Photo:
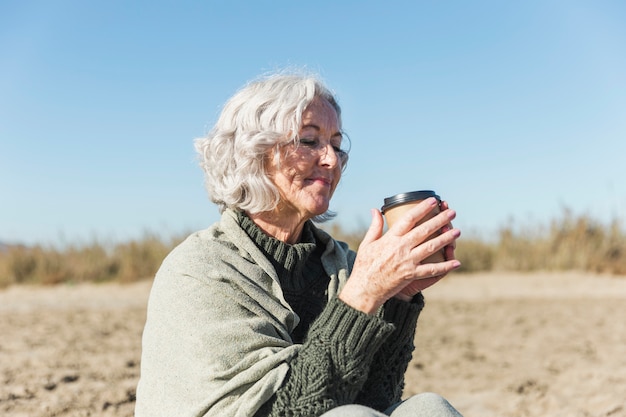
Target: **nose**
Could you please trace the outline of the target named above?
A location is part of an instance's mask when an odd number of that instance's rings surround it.
[[[340,158],[337,151],[333,148],[332,144],[327,144],[319,148],[320,159],[320,163],[323,165],[333,167],[337,166],[340,162]]]

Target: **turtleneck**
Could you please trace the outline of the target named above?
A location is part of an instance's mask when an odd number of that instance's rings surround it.
[[[293,332],[292,336],[294,343],[302,343],[312,321],[317,318],[327,303],[327,288],[330,279],[324,270],[321,261],[321,256],[325,247],[317,242],[312,230],[313,226],[310,221],[305,223],[299,243],[289,244],[266,234],[243,212],[238,212],[238,221],[242,228],[271,262],[276,270],[286,300],[300,318],[300,322]]]

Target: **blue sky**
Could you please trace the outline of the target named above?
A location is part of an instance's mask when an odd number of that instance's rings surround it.
[[[367,227],[370,207],[379,207],[386,196],[416,189],[436,189],[458,212],[456,223],[465,233],[490,238],[502,225],[546,224],[568,209],[577,214],[589,214],[602,222],[625,217],[626,199],[626,3],[617,0],[504,2],[500,1],[212,1],[0,1],[0,241],[53,244],[128,240],[150,232],[168,236],[206,227],[218,219],[218,211],[206,196],[192,141],[210,130],[222,105],[244,82],[266,72],[287,67],[304,67],[319,72],[339,98],[352,147],[349,165],[330,207],[339,213],[337,221],[349,229]]]

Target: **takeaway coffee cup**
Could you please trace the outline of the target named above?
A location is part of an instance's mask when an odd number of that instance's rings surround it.
[[[441,199],[433,190],[422,190],[398,194],[384,199],[384,204],[381,209],[386,219],[389,228],[407,211],[420,202],[430,197],[435,197],[441,204]],[[433,263],[445,261],[445,255],[443,249],[422,260],[422,263]],[[419,224],[429,220],[440,212],[440,205],[436,205],[433,209],[425,218],[421,220]],[[440,232],[436,232],[427,239],[431,239],[440,234]]]

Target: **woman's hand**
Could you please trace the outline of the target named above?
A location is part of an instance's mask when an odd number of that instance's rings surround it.
[[[396,297],[405,301],[409,301],[418,293],[434,284],[444,277],[446,274],[435,276],[436,277],[420,279],[409,284],[398,293]],[[451,244],[447,245],[442,249],[444,252],[444,259],[448,261],[452,260],[456,260],[455,256],[456,238]],[[452,223],[449,223],[441,228],[441,233],[445,233],[453,229]],[[441,210],[444,211],[449,209],[447,202],[443,201],[441,203]]]
[[[428,198],[407,212],[383,235],[384,219],[378,210],[372,210],[372,222],[359,248],[352,273],[338,297],[353,308],[369,314],[373,313],[388,299],[395,296],[408,301],[418,292],[434,284],[451,271],[459,267],[460,263],[454,257],[455,240],[460,236],[460,230],[452,228],[451,222],[457,214],[442,202],[442,212],[429,220],[415,226],[433,210],[438,203],[435,198]],[[421,264],[422,260],[444,248],[447,261],[442,262]],[[427,238],[441,230],[440,235],[427,241]]]

